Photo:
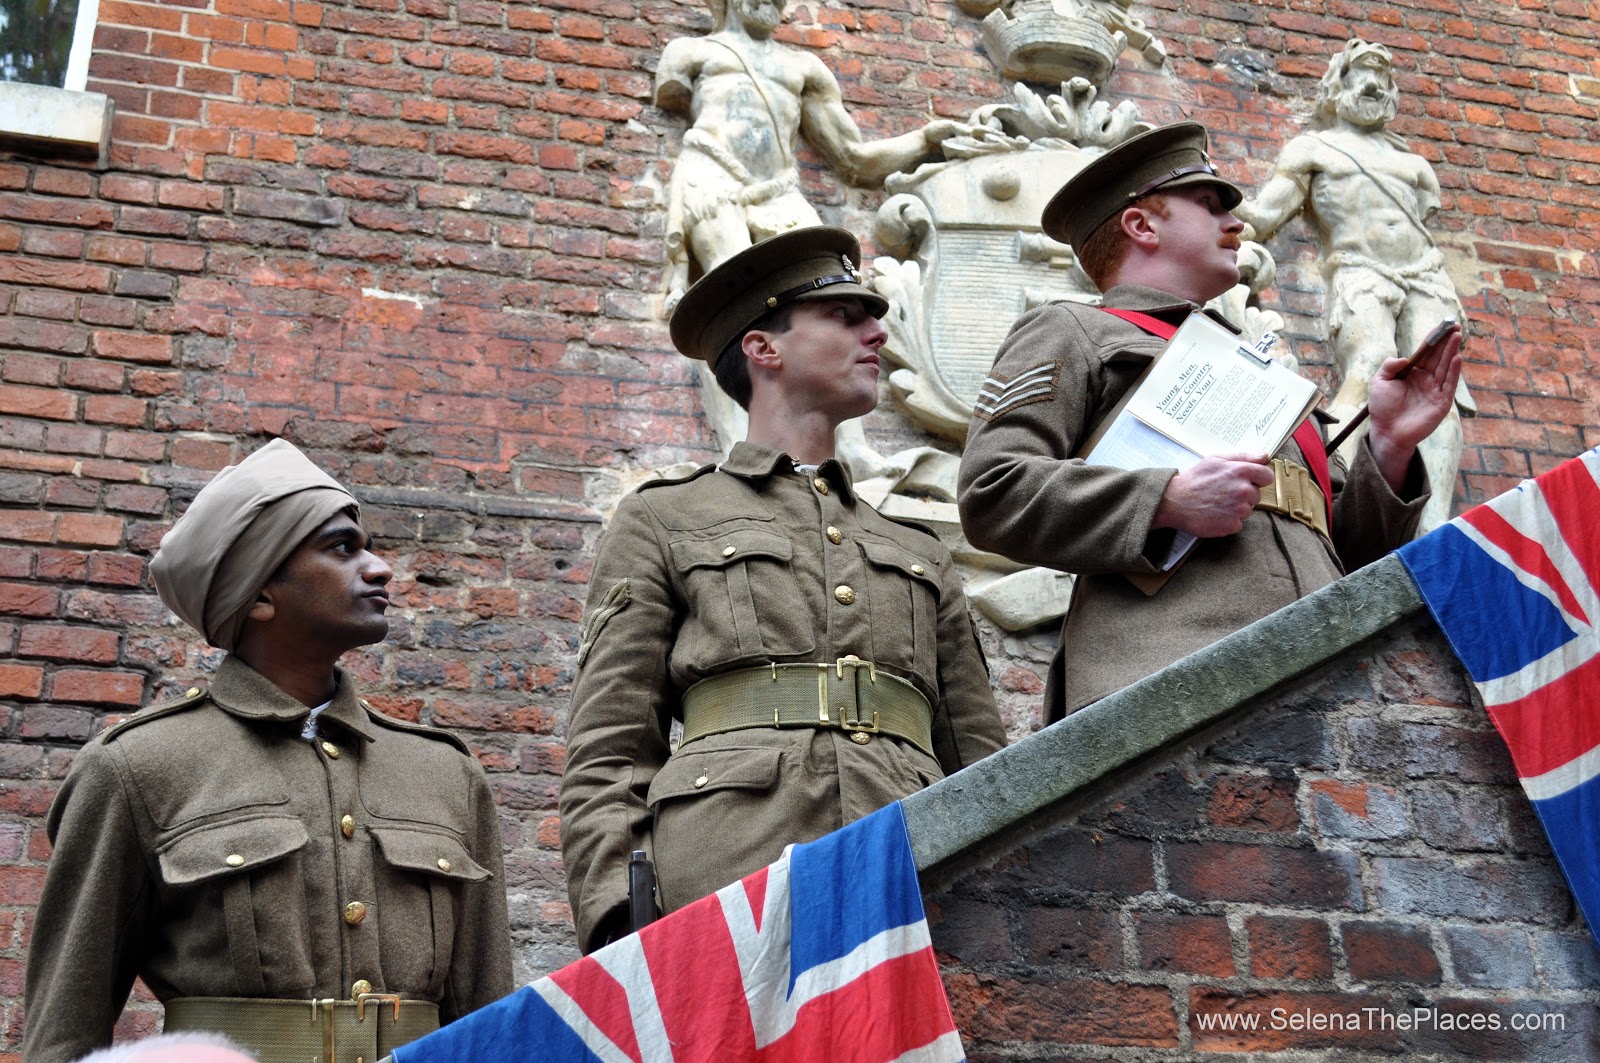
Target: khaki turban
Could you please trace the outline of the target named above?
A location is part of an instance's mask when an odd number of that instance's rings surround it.
[[[250,606],[278,567],[314,530],[341,511],[360,512],[355,497],[289,443],[278,438],[235,465],[222,469],[199,493],[185,513],[162,540],[150,567],[161,600],[178,616],[206,637],[210,644],[232,653]]]

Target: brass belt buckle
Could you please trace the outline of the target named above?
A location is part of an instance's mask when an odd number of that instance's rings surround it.
[[[856,655],[850,654],[835,660],[834,664],[836,676],[841,681],[844,677],[844,669],[848,667],[858,670],[862,667],[868,668],[869,682],[875,685],[877,681],[876,674],[875,662],[863,660]]]
[[[364,1015],[365,1007],[369,1001],[374,1001],[380,1004],[385,1003],[392,1003],[393,1011],[393,1020],[397,1022],[400,1016],[401,997],[397,994],[381,993],[364,993],[356,997],[358,1022],[364,1022]]]
[[[1284,479],[1287,473],[1286,464],[1281,459],[1273,458],[1270,463],[1274,476],[1271,484],[1261,489],[1261,500],[1256,507],[1272,510],[1281,510],[1284,504]],[[1269,489],[1271,493],[1269,498],[1268,493]]]
[[[320,1025],[323,1051],[319,1063],[337,1063],[335,1018],[336,1006],[339,1002],[335,998],[316,999],[310,999],[312,1023]]]
[[[845,667],[851,668],[858,680],[862,667],[866,668],[870,685],[877,685],[875,662],[862,660],[857,655],[851,654],[837,659],[834,663],[835,673],[838,679],[843,680]],[[862,732],[870,734],[880,733],[879,713],[874,710],[870,724],[862,719],[844,719],[842,712],[839,722],[840,728],[848,732]],[[859,717],[859,688],[856,699],[856,712]]]

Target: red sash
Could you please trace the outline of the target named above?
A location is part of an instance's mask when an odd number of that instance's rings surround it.
[[[1301,450],[1307,466],[1323,494],[1330,530],[1332,526],[1332,495],[1328,456],[1324,443],[1311,418],[1307,416],[1293,432],[1292,438]],[[1168,341],[1176,334],[1178,327],[1148,314],[1136,311],[1101,307],[1104,311],[1124,320],[1146,332]]]

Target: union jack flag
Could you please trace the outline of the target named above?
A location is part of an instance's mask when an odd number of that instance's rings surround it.
[[[1513,763],[1592,932],[1600,925],[1600,627],[1600,451],[1598,447],[1468,512],[1399,551],[1434,616],[1481,693],[1492,720],[1509,747]]]
[[[394,1063],[508,1063],[513,1060],[612,1063],[957,1063],[965,1058],[932,950],[903,812],[897,802],[817,841],[789,847],[776,863],[393,1053]]]

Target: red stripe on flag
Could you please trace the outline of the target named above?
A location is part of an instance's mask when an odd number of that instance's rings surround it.
[[[931,947],[879,964],[842,987],[808,1001],[799,1009],[794,1029],[752,1058],[762,1063],[876,1063],[897,1058],[955,1029]],[[724,1061],[736,1058],[725,1054]]]
[[[1545,774],[1600,745],[1600,656],[1595,656],[1553,681],[1518,700],[1487,708],[1510,751],[1520,779]]]
[[[1461,519],[1475,528],[1490,542],[1506,553],[1518,567],[1542,580],[1555,592],[1564,610],[1588,624],[1588,619],[1572,590],[1550,559],[1544,546],[1515,527],[1499,513],[1488,505],[1475,508],[1462,515]]]
[[[643,1063],[636,1037],[631,1007],[624,987],[592,957],[585,957],[550,976],[581,1008],[592,1023],[635,1063]]]
[[[731,933],[719,899],[712,894],[647,927],[642,939],[663,1027],[671,1041],[674,1063],[721,1063],[754,1058],[755,1044],[742,976]]]
[[[1567,546],[1586,574],[1591,586],[1600,586],[1600,512],[1600,485],[1596,481],[1594,471],[1582,460],[1574,459],[1539,478],[1538,482]]]

